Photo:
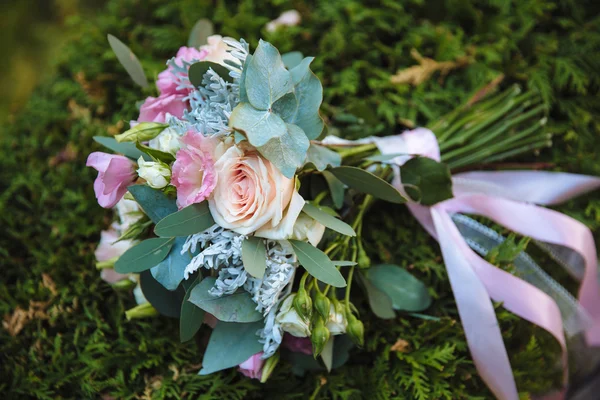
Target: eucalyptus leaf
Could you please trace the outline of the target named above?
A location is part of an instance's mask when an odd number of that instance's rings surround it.
[[[137,142],[135,145],[139,150],[152,157],[152,158],[163,162],[169,164],[175,161],[175,157],[170,153],[164,152],[150,147]]]
[[[317,207],[306,202],[302,210],[304,212],[314,219],[319,222],[326,227],[335,231],[342,234],[353,237],[357,235],[353,228],[349,225]]]
[[[201,327],[204,317],[205,312],[201,309],[190,302],[188,300],[192,290],[202,279],[201,275],[198,275],[189,288],[188,288],[181,304],[180,321],[180,339],[181,343],[185,342],[192,339]]]
[[[244,82],[247,95],[250,104],[257,109],[262,110],[267,110],[271,108],[272,104],[287,93],[291,92],[293,89],[291,73],[285,67],[278,51],[274,46],[267,42],[260,40],[258,45],[248,65]]]
[[[129,249],[119,258],[115,264],[115,271],[121,273],[137,273],[152,268],[161,262],[167,255],[173,245],[173,239],[163,238],[147,239]]]
[[[117,142],[114,138],[110,137],[100,136],[94,136],[93,139],[98,143],[111,150],[115,152],[123,155],[135,161],[142,157],[147,161],[151,161],[152,159],[150,156],[144,153],[137,149],[134,143],[127,143],[129,142],[121,143]]]
[[[293,51],[284,54],[283,53],[281,57],[285,67],[289,70],[292,69],[301,63],[304,57],[302,53],[298,51]]]
[[[184,273],[185,269],[191,260],[191,255],[187,252],[181,253],[186,240],[184,236],[175,238],[173,247],[165,259],[164,259],[150,270],[154,278],[168,290],[175,290],[185,277]]]
[[[117,58],[122,65],[133,80],[137,84],[144,88],[147,88],[148,84],[143,68],[141,64],[133,52],[123,43],[118,39],[112,35],[108,34],[107,37],[110,45]]]
[[[233,82],[233,78],[229,74],[229,70],[222,65],[213,62],[207,61],[200,61],[191,65],[189,68],[188,74],[190,82],[194,87],[198,87],[202,85],[203,78],[207,71],[211,69],[221,77],[225,81],[231,83]]]
[[[401,204],[407,201],[392,185],[380,178],[366,171],[356,167],[343,166],[329,170],[333,175],[345,184],[361,192],[369,194],[375,197],[392,203]]]
[[[246,89],[246,75],[249,63],[251,62],[252,58],[253,57],[249,54],[248,54],[244,63],[241,74],[239,83],[240,89],[240,102],[243,103],[249,103],[249,102]]]
[[[322,171],[322,174],[326,181],[329,188],[330,193],[333,204],[336,209],[340,209],[343,205],[345,188],[344,184],[338,179],[329,171]]]
[[[323,94],[323,89],[320,81],[315,74],[311,71],[309,67],[314,58],[308,57],[302,60],[302,62],[290,71],[294,87],[294,92],[297,102],[297,108],[295,113],[286,122],[293,123],[299,126],[310,140],[318,138],[324,128],[324,124],[323,120],[319,114],[319,109],[322,102]]]
[[[370,268],[366,275],[369,281],[378,289],[391,298],[393,309],[415,312],[423,311],[430,306],[432,300],[427,289],[423,283],[404,269],[396,265],[390,265],[382,264]]]
[[[205,202],[192,204],[186,207],[181,210],[167,216],[158,222],[154,229],[155,234],[161,237],[186,237],[203,231],[214,225],[214,221],[210,212],[207,201],[203,201]]]
[[[169,291],[154,279],[149,270],[147,270],[140,273],[140,285],[143,295],[160,314],[173,318],[180,318],[182,301],[185,294],[183,288],[179,288],[175,291]]]
[[[402,182],[408,195],[414,198],[419,198],[422,205],[430,206],[453,197],[452,188],[452,180],[449,167],[445,164],[426,157],[415,157],[406,162],[400,169]],[[410,188],[411,185],[419,189],[417,190]]]
[[[229,124],[232,128],[243,133],[251,144],[257,148],[264,145],[273,139],[285,135],[287,131],[286,123],[277,115],[270,111],[262,111],[253,107],[248,103],[239,103],[234,109],[230,117]]]
[[[246,291],[241,290],[232,294],[216,297],[211,295],[209,291],[215,284],[216,278],[212,277],[208,277],[198,284],[193,290],[189,298],[190,302],[216,317],[219,321],[245,323],[259,321],[263,319],[262,314],[255,309],[256,305],[252,299],[252,296]]]
[[[289,240],[289,242],[292,246],[294,251],[297,256],[300,263],[312,276],[324,283],[329,284],[335,287],[345,287],[346,283],[345,279],[325,253],[308,243],[296,240]]]
[[[141,122],[132,127],[128,130],[121,134],[115,135],[116,141],[120,143],[123,142],[138,142],[148,141],[154,138],[158,135],[170,125],[166,124],[153,122]]]
[[[245,270],[255,278],[262,279],[264,275],[267,266],[266,262],[267,256],[264,240],[256,237],[252,236],[244,240],[242,244],[242,259]]]
[[[358,276],[365,289],[371,309],[376,316],[383,319],[392,319],[396,316],[393,308],[392,301],[389,296],[372,284],[369,280],[359,273]]]
[[[306,164],[311,163],[316,167],[318,171],[323,171],[330,166],[334,168],[340,166],[342,161],[341,157],[339,153],[322,146],[311,143],[307,153]]]
[[[263,348],[256,333],[260,329],[264,328],[264,323],[262,320],[254,323],[240,324],[242,323],[230,323],[219,321],[212,333],[202,361],[202,368],[198,375],[207,375],[218,371],[237,366],[245,361],[255,354],[260,352]]]
[[[177,212],[177,207],[175,199],[170,198],[161,191],[150,187],[146,185],[134,185],[128,187],[128,190],[143,210],[146,215],[155,223],[157,223],[165,217],[170,214]]]
[[[286,124],[287,130],[283,135],[272,139],[264,145],[258,148],[261,154],[271,162],[274,166],[278,168],[283,175],[290,179],[294,177],[296,171],[302,164],[306,155],[310,143],[302,131],[298,126],[291,124]]]
[[[188,40],[188,47],[194,47],[196,48],[207,44],[208,37],[214,34],[214,28],[212,22],[209,20],[204,18],[197,21],[191,31]]]

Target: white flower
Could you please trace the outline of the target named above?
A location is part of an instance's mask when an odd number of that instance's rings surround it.
[[[181,136],[177,132],[175,128],[169,127],[161,132],[158,136],[154,138],[149,141],[149,147],[165,152],[175,155],[181,146],[180,140]]]
[[[136,222],[144,215],[141,210],[137,202],[133,200],[123,198],[115,205],[120,222],[118,229],[121,234],[127,231],[131,225],[132,225]]]
[[[203,60],[204,61],[208,61],[216,63],[221,65],[226,66],[225,61],[228,60],[237,63],[237,59],[228,52],[229,46],[223,41],[223,37],[220,35],[212,35],[207,38],[207,44],[200,47],[201,52],[203,50],[209,52]]]
[[[322,238],[325,231],[325,226],[320,223],[305,213],[301,213],[294,224],[293,231],[291,238],[302,241],[306,241],[310,242],[313,246],[317,246]]]
[[[269,22],[266,26],[266,30],[269,32],[274,32],[278,27],[283,26],[294,26],[298,25],[301,21],[301,17],[300,13],[296,10],[289,10],[282,13],[278,18],[274,20]]]
[[[148,185],[153,188],[158,189],[163,188],[168,185],[170,180],[171,174],[171,170],[165,163],[152,161],[145,161],[142,156],[138,160],[138,167],[139,167],[137,171],[140,177],[147,181]]]
[[[285,299],[275,319],[275,320],[281,327],[283,331],[287,332],[296,337],[306,337],[310,336],[310,327],[297,313],[293,306],[293,301],[295,297],[295,293]]]
[[[332,303],[330,306],[330,311],[328,320],[326,326],[332,335],[336,335],[345,334],[347,327],[347,321],[342,311],[344,311],[335,308]]]

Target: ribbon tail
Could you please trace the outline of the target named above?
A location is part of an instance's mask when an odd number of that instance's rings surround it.
[[[466,254],[471,251],[447,213],[436,206],[431,208],[431,214],[458,309],[472,357],[479,374],[499,400],[518,400],[518,394],[507,353],[504,345],[492,302],[483,284],[467,260]]]

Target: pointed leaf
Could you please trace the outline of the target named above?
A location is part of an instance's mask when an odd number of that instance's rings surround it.
[[[110,45],[117,58],[122,65],[133,80],[137,84],[144,88],[148,86],[148,83],[142,67],[139,61],[132,51],[123,43],[118,39],[112,35],[108,34],[107,36]]]
[[[154,229],[155,234],[161,237],[186,237],[203,231],[214,225],[214,221],[210,212],[207,201],[200,203],[195,203],[181,210],[167,216],[158,222]]]
[[[321,146],[311,143],[309,148],[307,154],[306,164],[311,163],[316,167],[318,171],[323,171],[330,166],[334,168],[340,166],[342,160],[340,154],[323,146]]]
[[[406,200],[392,185],[380,178],[366,171],[356,167],[342,166],[343,167],[334,168],[329,171],[345,184],[361,192],[369,194],[375,197],[392,203],[401,204],[406,202]]]
[[[163,162],[169,164],[175,161],[175,157],[170,153],[164,152],[150,147],[137,142],[135,145],[137,149],[138,149],[148,155],[152,158]]]
[[[184,296],[184,292],[182,287],[175,291],[168,291],[152,277],[151,272],[147,270],[140,273],[140,285],[143,295],[160,314],[173,318],[180,318],[182,300]]]
[[[352,227],[339,219],[338,219],[317,207],[312,205],[309,203],[305,203],[302,211],[325,226],[326,227],[342,234],[354,237],[356,234]]]
[[[246,271],[255,278],[262,279],[264,275],[267,266],[266,259],[267,258],[265,244],[263,240],[259,238],[251,236],[242,242],[242,260]]]
[[[188,72],[189,79],[194,87],[198,87],[202,85],[203,78],[207,71],[211,69],[221,77],[225,81],[231,83],[233,82],[233,78],[229,74],[229,70],[225,67],[219,64],[213,62],[207,61],[200,61],[191,65]]]
[[[199,47],[207,44],[208,37],[214,35],[214,29],[213,25],[211,21],[203,18],[197,21],[191,31],[188,40],[188,47]]]
[[[198,276],[187,290],[181,305],[180,322],[180,339],[181,343],[191,340],[199,330],[202,324],[205,312],[201,309],[190,302],[188,300],[192,290],[203,279],[199,274]]]
[[[253,355],[262,351],[263,345],[258,341],[257,330],[264,328],[264,323],[262,320],[257,322],[244,324],[238,323],[230,323],[219,321],[212,333],[202,361],[202,369],[198,375],[207,375],[217,371],[237,366],[248,359]]]
[[[393,308],[391,299],[383,292],[376,287],[366,278],[362,274],[358,274],[359,278],[365,289],[371,309],[376,316],[383,319],[392,319],[396,316]]]
[[[145,154],[138,149],[136,147],[134,143],[121,143],[117,142],[114,138],[101,136],[94,136],[93,139],[98,143],[111,150],[115,152],[123,155],[135,161],[142,157],[147,161],[152,161],[152,158],[148,155]]]
[[[311,71],[309,67],[314,58],[312,57],[306,57],[301,63],[291,70],[292,79],[294,86],[294,92],[297,102],[297,108],[294,114],[287,122],[296,124],[302,129],[310,140],[316,139],[322,133],[325,124],[319,114],[319,111],[323,96],[323,89],[320,81],[316,75]]]
[[[163,238],[152,238],[144,241],[129,249],[119,258],[115,264],[115,271],[121,273],[137,273],[152,268],[161,262],[167,255],[173,245],[173,239]]]
[[[239,85],[240,85],[240,102],[243,103],[249,103],[248,97],[246,89],[246,77],[248,66],[251,61],[252,57],[250,54],[248,54],[242,68],[242,73],[241,73]]]
[[[302,53],[298,51],[293,51],[284,54],[283,53],[281,57],[285,67],[289,70],[293,69],[295,67],[301,63],[304,57]]]
[[[419,203],[423,205],[429,206],[453,197],[452,188],[452,180],[449,167],[445,164],[426,157],[415,157],[406,162],[400,169],[403,184],[415,186],[418,190],[413,189],[409,186],[405,187],[407,194],[414,198],[419,198]]]
[[[274,46],[267,42],[260,40],[258,45],[247,67],[245,79],[245,87],[248,98],[251,105],[260,110],[266,110],[270,109],[273,103],[293,90],[291,74],[285,67],[278,51]]]
[[[338,179],[329,171],[322,171],[322,174],[326,181],[329,188],[334,207],[339,210],[343,205],[344,199],[344,195],[345,187],[343,183]]]
[[[154,223],[157,223],[165,217],[170,214],[177,212],[177,208],[175,199],[170,198],[161,191],[150,187],[146,185],[134,185],[128,187],[128,191],[131,193],[135,200]]]
[[[187,252],[182,253],[186,238],[182,237],[175,238],[173,247],[165,259],[151,269],[151,272],[154,278],[168,290],[175,290],[183,280],[185,276],[184,272],[191,259],[191,255]]]
[[[215,316],[219,321],[231,322],[248,323],[258,321],[263,319],[262,314],[255,309],[256,305],[252,299],[251,294],[245,291],[240,291],[232,294],[219,297],[212,296],[209,291],[215,284],[216,278],[210,277],[200,282],[193,290],[188,300],[208,313]]]
[[[401,267],[394,265],[377,265],[369,269],[367,275],[368,280],[378,289],[386,294],[391,299],[393,308],[397,310],[403,310],[416,312],[424,310],[430,306],[432,300],[427,289],[423,283]]]
[[[295,240],[289,240],[300,263],[312,276],[324,283],[329,284],[335,287],[346,287],[346,282],[344,278],[332,262],[325,253],[308,243]]]

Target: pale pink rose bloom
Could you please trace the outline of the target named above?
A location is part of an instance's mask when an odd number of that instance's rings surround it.
[[[167,113],[172,115],[178,118],[182,118],[185,110],[188,108],[188,103],[185,99],[186,95],[176,94],[161,94],[158,98],[148,97],[142,105],[140,109],[140,113],[137,122],[150,122],[165,123]]]
[[[187,95],[192,90],[187,88],[177,89],[179,78],[176,74],[173,67],[169,66],[167,69],[159,74],[156,84],[161,94],[180,94]],[[182,67],[184,61],[190,63],[194,61],[201,61],[209,54],[208,50],[201,50],[191,47],[186,47],[184,46],[179,49],[175,58],[175,64]]]
[[[207,44],[200,47],[201,52],[206,50],[207,54],[204,60],[216,63],[224,66],[228,65],[224,62],[228,60],[234,63],[240,62],[229,52],[228,53],[229,47],[223,40],[223,37],[220,35],[212,35],[207,38]]]
[[[309,355],[313,355],[312,348],[312,343],[308,337],[296,337],[290,334],[286,333],[283,338],[282,345],[286,348],[293,352],[302,353]]]
[[[119,236],[117,232],[113,227],[108,230],[101,232],[101,238],[99,244],[94,253],[97,261],[99,262],[106,261],[119,257],[127,250],[132,247],[133,243],[131,240],[124,240],[117,242]],[[108,283],[115,283],[128,277],[128,274],[121,274],[110,268],[104,268],[101,272],[101,278]]]
[[[261,352],[250,357],[250,358],[239,365],[239,371],[247,377],[254,379],[260,379],[262,375],[262,369],[264,365],[265,361],[260,357],[264,354]]]
[[[199,203],[205,200],[212,192],[216,185],[217,179],[214,167],[214,161],[213,156],[217,143],[216,139],[208,138],[199,133],[189,131],[181,140],[183,147],[177,152],[175,161],[172,168],[171,184],[177,188],[177,204],[180,209],[195,203]]]
[[[109,154],[101,152],[93,152],[88,157],[86,166],[94,168],[98,171],[98,176],[94,183],[94,190],[99,204],[105,208],[112,208],[123,196],[127,190],[127,186],[131,185],[136,179],[135,164],[124,156]]]

